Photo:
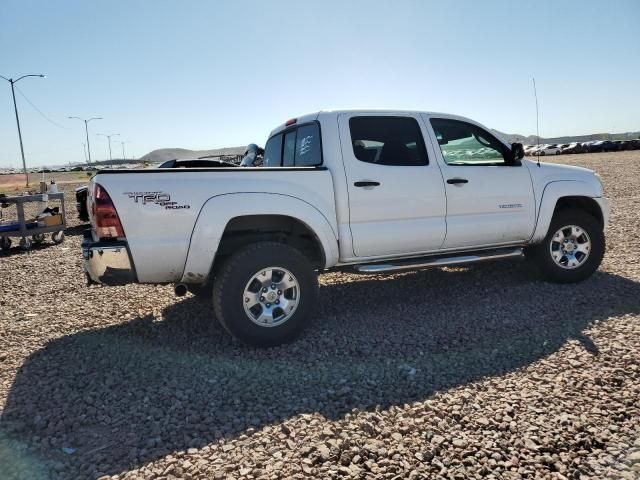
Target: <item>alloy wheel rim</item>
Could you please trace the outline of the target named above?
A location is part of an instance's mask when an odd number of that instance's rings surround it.
[[[282,325],[291,318],[297,309],[300,299],[300,285],[295,276],[287,269],[277,266],[264,268],[257,272],[250,278],[245,287],[242,299],[245,313],[252,322],[261,327],[274,327]]]
[[[562,227],[556,231],[551,240],[550,245],[550,253],[553,260],[557,265],[564,269],[570,270],[575,269],[583,265],[589,256],[592,247],[590,238],[587,232],[581,227],[574,225],[568,225]]]

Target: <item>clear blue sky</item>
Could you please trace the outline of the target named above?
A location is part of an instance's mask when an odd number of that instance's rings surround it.
[[[139,156],[162,146],[201,149],[265,142],[269,130],[294,115],[326,108],[380,107],[443,111],[465,115],[505,132],[535,134],[535,113],[531,77],[535,75],[540,99],[542,136],[640,130],[640,1],[516,1],[372,1],[157,1],[153,0],[68,1],[2,0],[0,10],[0,74],[9,77],[45,72],[47,79],[27,78],[16,85],[57,126],[44,119],[17,93],[28,166],[82,161],[83,123],[66,119],[69,115],[105,118],[90,125],[93,159],[108,159],[107,140],[94,134],[118,132],[113,154],[121,152],[119,139],[128,140],[127,151]],[[0,80],[0,166],[20,165],[20,156],[9,83]]]

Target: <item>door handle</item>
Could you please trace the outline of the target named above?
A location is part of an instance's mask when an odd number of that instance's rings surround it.
[[[468,180],[467,179],[459,178],[450,178],[452,179],[448,179],[447,182],[449,184],[459,185],[460,184],[464,184],[468,183]]]
[[[354,181],[354,186],[359,187],[372,187],[379,186],[380,184],[380,182],[374,181],[356,181],[355,183]]]

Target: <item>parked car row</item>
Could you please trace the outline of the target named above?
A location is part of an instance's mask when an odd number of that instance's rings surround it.
[[[540,156],[566,154],[571,154],[618,151],[629,150],[636,150],[640,149],[640,139],[635,139],[631,140],[616,140],[614,141],[606,140],[583,142],[577,142],[561,144],[552,144],[530,145],[525,146],[525,155],[532,156]]]

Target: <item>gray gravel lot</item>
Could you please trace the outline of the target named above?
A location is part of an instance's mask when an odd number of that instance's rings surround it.
[[[607,237],[607,253],[600,271],[582,284],[563,286],[541,282],[519,261],[382,276],[332,273],[321,275],[320,311],[313,327],[297,343],[268,350],[254,350],[234,343],[211,318],[211,305],[191,297],[175,298],[171,286],[85,287],[79,250],[82,228],[75,221],[72,187],[67,185],[70,226],[65,243],[0,256],[0,479],[150,478],[274,478],[547,478],[566,479],[640,478],[640,151],[560,157],[560,162],[592,167],[602,176],[613,210]]]

